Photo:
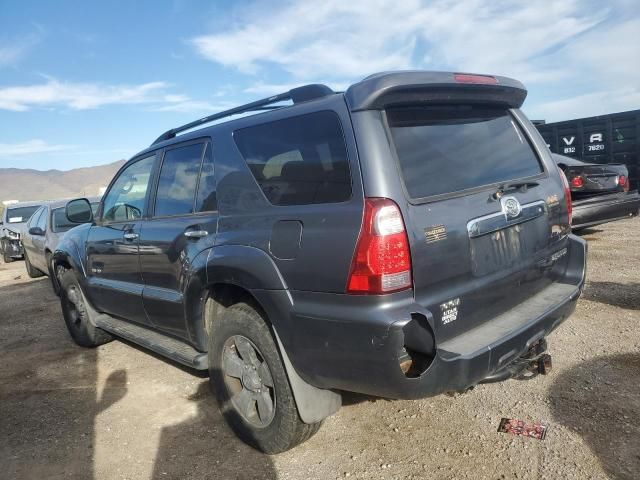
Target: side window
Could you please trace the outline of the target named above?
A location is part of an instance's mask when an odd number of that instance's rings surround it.
[[[133,220],[141,217],[144,210],[144,205],[153,166],[155,159],[155,153],[154,155],[141,159],[130,165],[124,170],[120,174],[109,191],[105,194],[102,219],[106,222],[113,222]]]
[[[36,226],[40,228],[44,231],[46,230],[48,213],[47,208],[42,208],[40,214],[40,215],[36,223]]]
[[[216,185],[215,182],[214,167],[211,144],[207,144],[205,155],[202,165],[196,202],[196,212],[200,212],[217,211]]]
[[[34,213],[29,220],[27,224],[27,228],[31,228],[37,225],[38,220],[42,214],[43,208],[42,206],[40,209],[35,212]]]
[[[171,149],[165,152],[158,184],[155,207],[154,216],[165,216],[187,214],[193,213],[194,200],[202,158],[204,143],[199,143]]]
[[[314,113],[245,128],[234,132],[234,139],[251,172],[269,201],[276,205],[294,205],[341,202],[349,199],[351,195],[351,180],[346,148],[342,130],[338,116],[329,110]]]

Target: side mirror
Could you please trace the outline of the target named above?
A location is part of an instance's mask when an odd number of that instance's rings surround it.
[[[45,234],[45,233],[42,229],[42,228],[35,226],[37,227],[31,227],[28,231],[29,234],[31,235],[40,236],[44,236]]]
[[[90,202],[85,198],[78,198],[80,199],[75,199],[68,202],[65,209],[65,213],[67,218],[70,222],[79,224],[93,222],[93,215]]]

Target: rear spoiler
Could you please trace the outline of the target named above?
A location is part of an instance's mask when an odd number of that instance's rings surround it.
[[[519,108],[525,100],[527,92],[523,84],[517,80],[506,77],[447,72],[411,71],[401,71],[375,74],[349,87],[345,93],[347,103],[351,111],[382,109],[394,106],[425,104],[439,104],[446,103],[495,105],[510,108]]]

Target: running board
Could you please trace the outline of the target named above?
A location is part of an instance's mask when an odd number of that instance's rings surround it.
[[[124,338],[130,341],[186,366],[199,370],[208,370],[208,362],[207,353],[200,352],[184,342],[129,322],[117,319],[105,314],[100,314],[95,318],[94,323],[96,326],[117,336]]]

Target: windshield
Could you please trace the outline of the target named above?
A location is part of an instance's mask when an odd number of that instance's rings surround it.
[[[29,219],[38,208],[40,208],[40,205],[33,205],[35,206],[23,207],[9,208],[7,211],[7,219],[8,223],[23,223],[29,220]]]
[[[387,110],[387,117],[407,190],[411,198],[419,198],[450,193],[537,175],[543,171],[540,163],[527,140],[524,133],[507,110],[482,108],[470,106],[432,106],[428,107],[408,107]]]

